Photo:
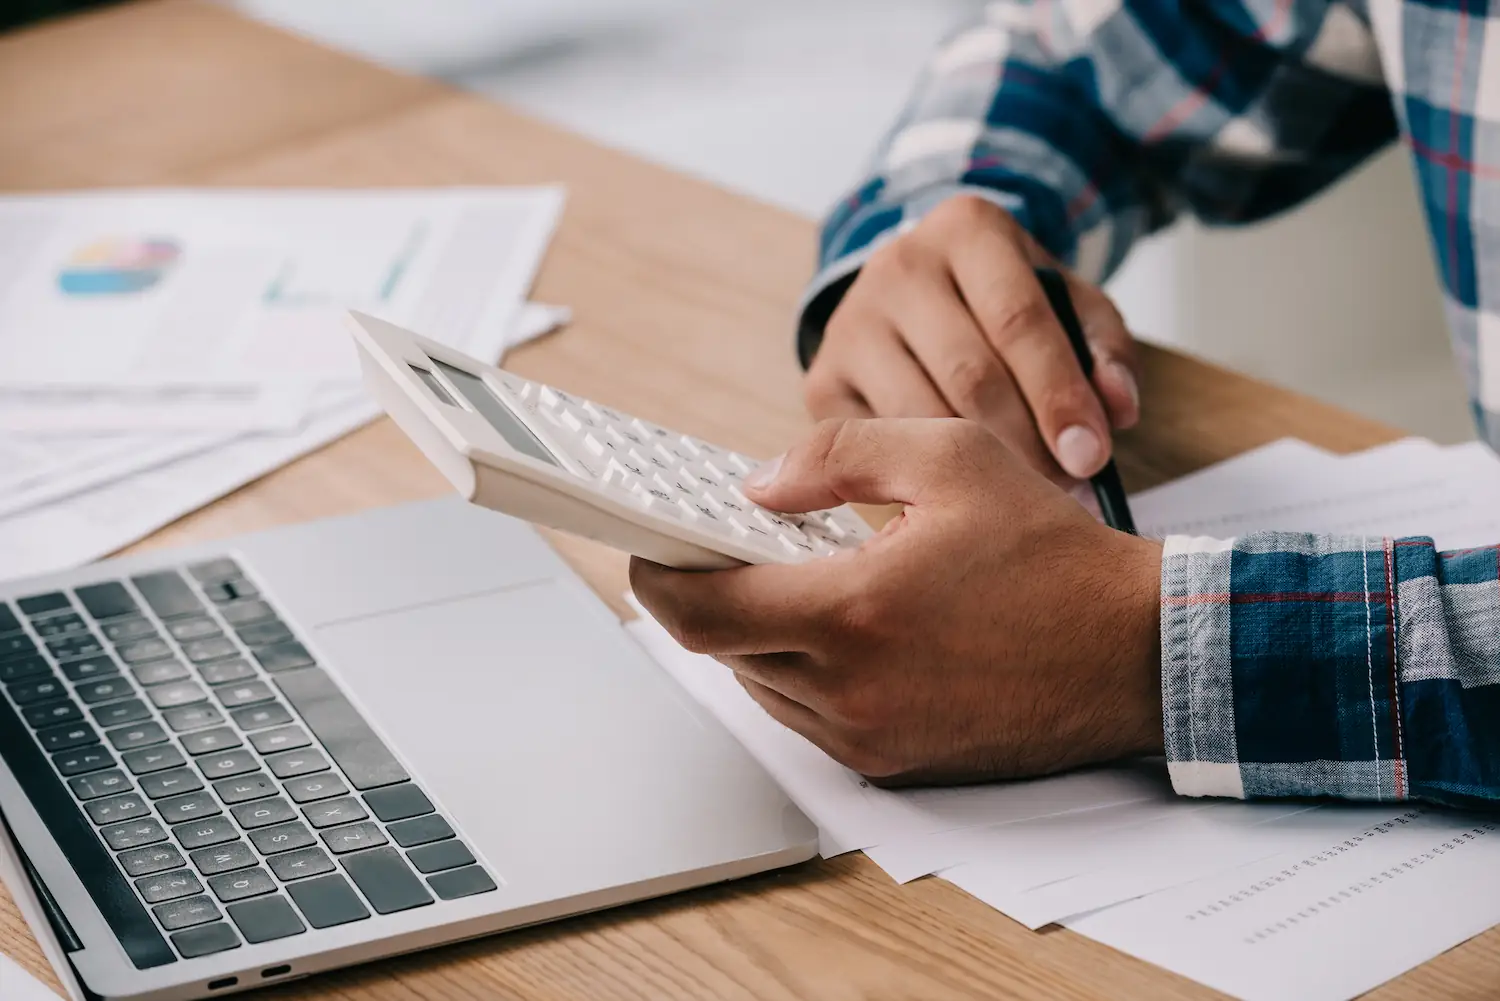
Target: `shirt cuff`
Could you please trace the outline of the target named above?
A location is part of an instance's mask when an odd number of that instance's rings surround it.
[[[1161,598],[1164,743],[1172,785],[1180,795],[1234,797],[1334,796],[1347,799],[1393,800],[1407,797],[1396,640],[1398,582],[1403,576],[1393,540],[1364,536],[1320,536],[1297,533],[1257,533],[1230,540],[1171,536],[1164,544]]]

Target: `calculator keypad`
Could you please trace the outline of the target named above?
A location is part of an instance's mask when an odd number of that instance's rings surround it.
[[[638,509],[699,529],[759,552],[766,562],[797,562],[858,547],[872,532],[848,506],[801,515],[771,512],[750,502],[740,487],[745,476],[758,466],[755,461],[731,451],[503,371],[501,381],[510,394],[509,404],[535,427],[586,476],[613,493],[627,497]]]

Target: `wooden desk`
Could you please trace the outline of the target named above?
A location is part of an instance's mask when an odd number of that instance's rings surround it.
[[[0,191],[138,184],[366,186],[566,182],[568,210],[537,287],[537,298],[574,306],[577,320],[564,334],[518,351],[510,362],[517,370],[757,455],[781,450],[805,427],[792,348],[792,306],[812,266],[813,224],[598,146],[431,82],[397,75],[253,24],[198,0],[159,0],[0,37]],[[329,975],[275,990],[274,996],[367,1001],[489,999],[910,998],[1205,998],[1213,992],[1065,932],[1031,933],[940,880],[899,888],[856,855],[664,900]],[[1147,350],[1146,421],[1123,445],[1126,477],[1137,489],[1288,434],[1343,451],[1393,438],[1389,428],[1164,351]],[[204,539],[439,494],[446,487],[391,425],[382,421],[276,473],[153,536],[142,548]],[[1500,933],[1491,931],[1376,993],[1383,998],[1480,997],[1500,982]],[[625,584],[625,559],[592,544],[563,539],[558,546],[616,608]],[[10,902],[0,890],[0,947],[49,981],[52,975]]]

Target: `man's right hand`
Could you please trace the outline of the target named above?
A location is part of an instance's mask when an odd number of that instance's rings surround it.
[[[1066,271],[1001,208],[977,196],[954,196],[872,254],[830,320],[805,382],[806,405],[814,417],[966,417],[984,426],[1041,472],[1066,485],[1096,473],[1111,456],[1110,430],[1131,427],[1139,418],[1137,359],[1133,341],[1119,313],[1101,290]],[[1086,379],[1033,271],[1043,266],[1062,270],[1096,363],[1092,383]]]

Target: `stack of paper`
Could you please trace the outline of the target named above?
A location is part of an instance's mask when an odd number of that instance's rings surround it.
[[[485,360],[497,362],[506,348],[566,322],[566,310],[526,303],[525,298],[561,211],[562,193],[557,188],[300,191],[145,191],[0,198],[0,573],[14,578],[97,558],[370,420],[379,413],[360,387],[357,363],[342,317],[352,307],[399,323]]]
[[[1033,929],[1056,923],[1242,998],[1325,1000],[1355,996],[1500,922],[1500,822],[1402,803],[1335,805],[1184,800],[1173,795],[1161,762],[1147,761],[1035,781],[946,789],[878,790],[766,716],[720,664],[683,651],[645,616],[630,626],[644,646],[687,690],[725,723],[820,827],[824,856],[859,848],[899,882],[936,874]],[[1381,536],[1431,535],[1444,550],[1500,543],[1500,460],[1478,443],[1450,448],[1412,439],[1342,458],[1287,439],[1133,498],[1135,517],[1145,535],[1191,534],[1227,537],[1267,529]]]

